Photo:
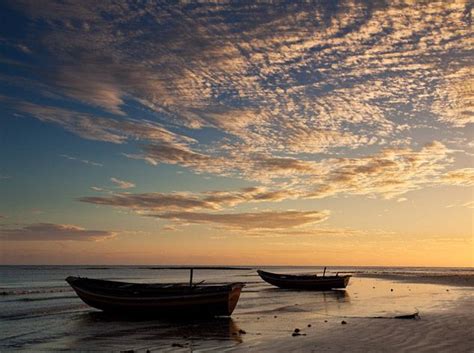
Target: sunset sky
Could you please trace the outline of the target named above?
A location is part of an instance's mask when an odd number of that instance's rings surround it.
[[[466,1],[376,1],[324,1],[302,4],[280,2],[252,5],[218,2],[207,4],[138,2],[6,0],[0,4],[0,264],[173,264],[474,266],[473,214],[474,208],[474,42],[472,30],[472,2]]]

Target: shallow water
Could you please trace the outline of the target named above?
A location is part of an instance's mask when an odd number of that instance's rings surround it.
[[[279,335],[290,335],[294,329],[319,324],[321,330],[329,330],[335,322],[340,323],[341,319],[382,316],[387,317],[419,311],[421,315],[433,311],[442,311],[459,298],[472,294],[472,288],[452,287],[444,285],[420,284],[372,278],[353,277],[346,291],[306,292],[277,289],[263,282],[253,270],[197,270],[194,274],[195,283],[204,280],[208,283],[231,282],[243,282],[247,283],[232,317],[201,321],[140,320],[131,321],[107,315],[86,306],[64,282],[64,278],[71,275],[136,282],[188,282],[189,270],[166,270],[140,266],[117,266],[105,267],[83,266],[0,266],[1,313],[0,350],[80,350],[117,351],[129,349],[142,350],[172,350],[179,349],[197,351],[214,349],[218,351],[239,347]],[[331,268],[332,272],[379,273],[437,274],[442,273],[446,275],[473,274],[471,269],[349,268]],[[319,272],[321,268],[293,268],[267,268],[272,271],[292,273]]]

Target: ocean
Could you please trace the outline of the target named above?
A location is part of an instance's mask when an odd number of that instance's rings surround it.
[[[332,267],[327,271],[354,274],[346,291],[306,292],[280,290],[267,284],[260,279],[253,268],[234,270],[198,269],[194,271],[194,283],[202,281],[207,283],[242,282],[247,283],[232,317],[202,321],[144,320],[126,320],[109,316],[86,305],[80,300],[64,280],[68,275],[142,283],[161,282],[189,282],[189,271],[181,269],[165,269],[159,266],[0,266],[0,351],[55,351],[59,350],[82,351],[155,351],[183,349],[187,351],[212,350],[220,351],[235,348],[247,341],[262,340],[267,332],[285,334],[302,323],[353,317],[386,316],[439,309],[447,302],[466,295],[472,295],[472,289],[454,288],[439,284],[417,283],[416,277],[435,275],[451,276],[474,275],[473,268],[345,267]],[[322,272],[322,267],[262,267],[272,272],[291,273]],[[382,278],[386,275],[410,276],[411,281],[396,281]],[[362,275],[378,274],[381,278],[367,278]]]

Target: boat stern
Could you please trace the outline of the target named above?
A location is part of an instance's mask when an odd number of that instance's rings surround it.
[[[243,283],[233,283],[232,286],[231,290],[228,295],[228,315],[230,316],[234,310],[238,302],[241,292],[242,288],[246,285]]]

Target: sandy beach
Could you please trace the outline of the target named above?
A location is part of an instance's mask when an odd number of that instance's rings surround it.
[[[372,274],[360,276],[377,280],[378,284],[390,284],[398,291],[402,288],[412,291],[427,289],[433,295],[424,297],[425,303],[420,298],[412,300],[414,305],[417,301],[420,306],[416,308],[420,317],[416,320],[405,320],[390,318],[398,314],[411,313],[406,304],[406,300],[410,301],[410,296],[404,291],[391,297],[391,307],[400,303],[400,310],[382,313],[381,318],[372,318],[368,315],[343,315],[339,316],[325,315],[312,319],[306,318],[295,324],[295,328],[300,329],[301,336],[292,336],[292,326],[287,324],[288,330],[282,331],[270,338],[255,338],[252,343],[244,343],[235,349],[239,351],[278,352],[294,351],[307,352],[474,352],[474,315],[473,276],[429,276],[417,277],[413,276]],[[368,305],[373,305],[374,312],[383,305],[380,301],[372,300]],[[455,298],[451,299],[442,292],[454,292]],[[432,284],[427,288],[423,288],[427,283]],[[406,283],[405,287],[400,282]]]
[[[341,325],[339,320],[328,320],[328,323],[314,322],[310,328],[304,327],[302,331],[307,336],[294,337],[290,338],[289,332],[287,338],[276,337],[273,342],[263,341],[247,346],[243,345],[237,350],[244,351],[251,350],[260,352],[291,351],[314,352],[448,352],[472,352],[474,346],[472,310],[474,303],[471,299],[466,298],[450,308],[441,312],[424,314],[420,320],[372,319],[355,318],[345,319],[347,325]],[[467,310],[469,305],[471,311]]]
[[[448,273],[433,270],[421,274],[414,271],[375,270],[361,271],[353,269],[354,276],[346,290],[315,292],[281,290],[265,283],[252,271],[221,275],[236,281],[245,281],[247,285],[231,318],[218,318],[210,320],[133,320],[110,316],[85,305],[65,286],[53,286],[42,294],[38,288],[29,293],[2,295],[2,332],[0,336],[0,351],[52,351],[121,352],[206,352],[210,351],[267,352],[473,352],[474,344],[474,291],[472,271]],[[123,278],[134,276],[135,281],[149,281],[158,275],[153,270],[118,268],[90,270],[66,268],[52,276],[61,280],[65,272],[83,271],[93,277],[112,277]],[[398,319],[394,317],[418,313],[419,319]],[[197,275],[216,278],[221,271]],[[280,268],[281,272],[302,272],[294,268]]]
[[[405,273],[400,273],[395,274],[387,273],[355,273],[356,277],[376,278],[380,278],[388,280],[401,281],[411,283],[427,283],[444,285],[453,286],[470,287],[474,287],[474,276],[465,274],[450,275],[442,274],[421,274]]]

